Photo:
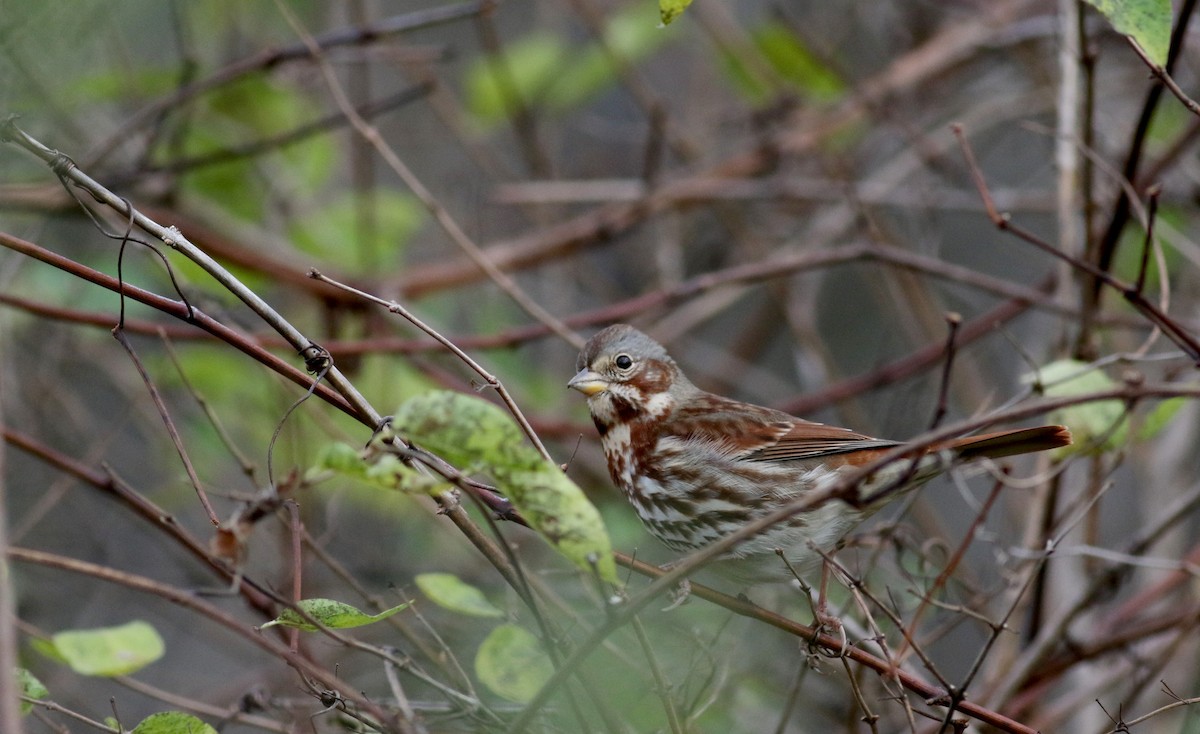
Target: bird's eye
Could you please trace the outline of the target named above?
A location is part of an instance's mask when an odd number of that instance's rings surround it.
[[[631,357],[625,354],[620,354],[614,359],[614,363],[618,368],[623,370],[629,368],[633,365],[633,361]]]

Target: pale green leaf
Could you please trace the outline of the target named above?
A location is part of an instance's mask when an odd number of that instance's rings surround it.
[[[669,24],[685,10],[691,4],[692,0],[659,0],[659,8],[661,21],[664,26]]]
[[[152,626],[147,622],[136,620],[120,626],[82,630],[69,630],[53,635],[50,642],[57,656],[79,674],[97,676],[113,676],[130,674],[159,659],[165,651],[163,640]]]
[[[366,473],[362,478],[369,483],[382,488],[398,490],[410,494],[437,496],[451,488],[450,484],[440,477],[432,474],[418,471],[412,467],[403,464],[398,457],[391,454],[379,454],[371,457]]]
[[[497,475],[497,480],[526,520],[562,554],[580,568],[599,575],[603,579],[615,584],[618,580],[609,538],[598,512],[574,482],[556,466],[547,462],[531,470],[510,470]]]
[[[507,413],[496,405],[478,397],[452,391],[434,391],[408,400],[398,408],[392,420],[392,430],[460,467],[485,464],[490,472],[496,469],[534,468],[543,460]]]
[[[1146,441],[1152,439],[1158,435],[1175,416],[1178,412],[1187,402],[1186,398],[1180,397],[1161,401],[1143,418],[1136,433],[1138,440]]]
[[[503,57],[482,58],[468,69],[465,82],[468,109],[482,122],[493,123],[511,117],[520,103],[535,108],[543,105],[554,111],[573,109],[602,91],[616,84],[619,77],[611,55],[616,54],[628,63],[634,63],[647,56],[674,35],[654,25],[651,6],[635,3],[610,18],[603,29],[604,44],[568,45],[554,36],[532,34],[507,44]]]
[[[167,94],[178,85],[178,71],[161,66],[141,69],[123,65],[119,67],[105,67],[84,75],[73,81],[63,85],[61,91],[65,97],[81,103],[94,101],[111,102],[130,99],[136,96],[151,98]]]
[[[215,89],[197,107],[194,118],[180,140],[179,150],[162,146],[156,149],[156,163],[168,163],[165,153],[182,153],[185,157],[200,156],[227,151],[247,143],[289,132],[304,121],[312,119],[314,108],[311,100],[297,87],[285,85],[266,75],[252,75]],[[267,190],[261,183],[263,160],[268,157],[278,169],[273,174],[313,192],[330,176],[336,159],[334,143],[326,136],[319,136],[252,158],[236,158],[190,169],[182,177],[183,191],[200,196],[241,219],[260,220]]]
[[[627,60],[632,61],[643,58],[658,48],[667,40],[674,37],[674,31],[665,32],[654,24],[651,10],[640,3],[633,3],[612,16],[604,30],[604,42],[615,52]]]
[[[1166,64],[1169,51],[1172,19],[1172,12],[1170,0],[1087,0],[1090,4],[1097,8],[1109,21],[1117,31],[1132,38],[1155,64],[1162,66]]]
[[[386,451],[370,449],[365,453],[345,444],[335,442],[322,448],[315,463],[305,474],[306,481],[315,482],[328,478],[329,473],[358,480],[377,488],[402,491],[407,493],[437,495],[447,490],[450,485],[439,477],[418,471],[412,467],[406,465],[395,455]]]
[[[341,474],[360,474],[365,473],[364,462],[360,450],[343,442],[333,442],[320,448],[313,466],[309,471],[331,471]]]
[[[525,703],[532,699],[553,673],[553,667],[535,637],[525,629],[511,624],[504,624],[494,629],[480,646],[475,659],[476,676],[493,692],[511,701]]]
[[[1059,454],[1110,449],[1121,445],[1126,438],[1128,419],[1126,407],[1123,401],[1112,399],[1077,404],[1054,412],[1051,416],[1052,422],[1061,423],[1071,430],[1075,440],[1073,445],[1056,450]],[[1116,384],[1102,371],[1081,361],[1065,359],[1043,366],[1035,377],[1044,387],[1044,393],[1051,397],[1067,397],[1111,390]]]
[[[32,638],[30,642],[31,647],[39,653],[49,659],[65,665],[67,661],[63,655],[59,653],[53,642],[49,639],[37,638]]]
[[[347,194],[306,210],[302,216],[291,221],[290,238],[304,251],[318,255],[330,261],[345,264],[351,253],[371,253],[392,262],[399,262],[406,245],[422,225],[426,211],[413,196],[391,189],[376,189],[371,194],[370,206],[374,217],[373,227],[369,241],[356,240],[356,236],[362,216],[361,201],[356,194]]]
[[[214,728],[196,717],[186,713],[175,711],[153,713],[144,719],[134,728],[130,734],[218,734]]]
[[[345,629],[363,626],[383,620],[406,608],[409,604],[403,603],[374,615],[365,613],[350,605],[335,600],[320,598],[299,600],[297,606],[323,626],[334,629]],[[307,631],[315,631],[319,628],[291,608],[283,610],[277,618],[261,626],[262,629],[277,625],[295,628]]]
[[[504,612],[492,604],[479,589],[464,582],[455,575],[448,573],[424,573],[416,576],[415,581],[419,589],[435,603],[444,608],[464,614],[481,617],[503,617]]]
[[[674,32],[655,25],[648,7],[636,2],[611,18],[604,29],[604,46],[592,44],[571,54],[568,61],[558,69],[545,95],[547,106],[554,110],[567,110],[575,108],[602,91],[615,85],[619,80],[618,70],[612,59],[613,53],[630,63],[647,57],[673,36]]]
[[[29,698],[38,699],[43,699],[47,697],[49,692],[43,684],[31,673],[26,668],[16,667],[15,672],[16,681],[20,689],[20,694]],[[33,704],[23,700],[20,705],[21,714],[26,715],[32,711]]]
[[[814,101],[825,101],[833,99],[844,93],[845,85],[835,71],[813,54],[793,29],[778,21],[771,21],[754,30],[751,36],[756,50],[775,73],[769,78],[760,71],[763,65],[750,63],[745,57],[751,55],[740,49],[729,49],[721,54],[722,66],[739,90],[756,103],[770,102],[780,90],[776,78]]]
[[[618,582],[610,541],[599,513],[582,492],[555,464],[546,460],[532,447],[510,416],[496,405],[477,397],[450,391],[439,391],[416,397],[399,407],[392,421],[392,430],[456,465],[470,471],[482,471],[491,476],[532,527],[575,565],[612,583]]]
[[[295,186],[298,194],[302,193],[311,196],[319,195],[329,181],[341,156],[340,150],[336,145],[334,136],[324,135],[311,137],[284,147],[280,152],[287,165],[287,174]]]
[[[518,102],[533,104],[551,83],[557,73],[561,73],[567,50],[563,43],[549,35],[531,35],[507,44],[502,58],[481,57],[467,69],[465,83],[467,107],[473,115],[485,122],[496,122],[508,118],[517,108]]]
[[[251,75],[219,88],[206,98],[207,111],[228,121],[236,122],[241,128],[267,134],[283,132],[290,121],[294,121],[306,106],[294,92],[264,75]]]
[[[793,30],[780,21],[766,24],[754,33],[754,43],[766,59],[779,74],[811,98],[823,101],[833,99],[845,91],[845,85],[835,71],[814,55]]]

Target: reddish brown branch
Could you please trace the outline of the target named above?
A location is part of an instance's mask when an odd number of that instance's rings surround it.
[[[205,331],[251,357],[281,376],[306,389],[313,385],[312,377],[266,350],[256,340],[213,319],[194,307],[190,311],[185,304],[127,284],[122,285],[114,278],[29,242],[0,231],[0,245],[55,267],[81,279],[133,299]],[[323,384],[317,384],[315,393],[324,400],[340,410],[370,425],[370,421],[357,414],[343,397]]]
[[[181,526],[174,516],[109,473],[94,469],[22,433],[5,427],[0,434],[6,443],[19,449],[104,494],[112,496],[139,516],[164,533],[226,581],[239,580],[239,590],[251,606],[268,618],[274,613],[274,595],[264,587],[243,576],[239,576],[218,556],[210,552],[205,543],[197,539]]]
[[[908,690],[922,697],[927,704],[937,706],[950,704],[949,692],[891,664],[885,660],[854,646],[844,646],[841,639],[817,632],[814,628],[803,625],[757,606],[747,601],[724,594],[707,587],[693,583],[690,590],[693,594],[735,613],[769,625],[819,646],[833,656],[843,656],[883,676],[896,679]],[[1004,731],[1025,734],[1036,734],[1034,730],[999,713],[967,701],[960,701],[955,708],[968,716]],[[622,565],[651,578],[659,578],[666,572],[655,566],[619,556]]]
[[[385,710],[362,694],[354,687],[341,681],[336,674],[257,631],[251,626],[209,603],[193,593],[149,578],[84,561],[36,550],[11,547],[7,549],[7,558],[89,576],[159,597],[196,613],[231,631],[271,655],[285,662],[299,673],[319,682],[330,690],[334,690],[380,722],[391,725],[398,731],[410,731],[409,726],[395,720],[396,715]]]
[[[983,200],[988,217],[999,230],[1008,232],[1048,254],[1065,262],[1078,271],[1088,274],[1099,282],[1120,292],[1127,302],[1152,324],[1157,327],[1196,364],[1200,367],[1200,341],[1152,302],[1148,300],[1138,286],[1126,284],[1099,267],[1059,249],[1044,239],[1013,223],[1008,215],[998,211],[990,194],[986,180],[960,125],[955,125],[951,127],[959,141],[967,166]]]

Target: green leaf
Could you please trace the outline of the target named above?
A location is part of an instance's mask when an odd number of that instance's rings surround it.
[[[394,190],[380,189],[373,192],[370,204],[375,216],[375,227],[368,242],[354,241],[360,214],[359,198],[353,194],[346,194],[322,206],[314,206],[293,222],[290,228],[290,237],[302,249],[331,261],[345,262],[349,252],[371,253],[390,262],[399,262],[405,246],[421,227],[424,220],[425,210],[413,196]]]
[[[340,157],[340,152],[336,145],[334,136],[316,136],[283,147],[280,151],[284,160],[288,164],[287,171],[290,181],[294,183],[298,195],[302,193],[311,196],[319,194],[330,180]]]
[[[402,491],[407,493],[437,495],[447,490],[451,485],[437,476],[421,472],[404,464],[394,454],[370,448],[365,453],[343,443],[335,442],[322,447],[315,463],[305,472],[305,481],[317,482],[327,478],[331,473],[361,481],[376,488]]]
[[[609,20],[604,31],[605,48],[593,43],[581,51],[573,51],[565,64],[556,70],[552,85],[546,90],[546,106],[559,111],[573,109],[619,81],[618,70],[611,59],[614,54],[630,63],[646,57],[674,36],[674,31],[665,31],[654,23],[648,6],[636,2]]]
[[[1191,265],[1189,260],[1165,238],[1156,237],[1157,251],[1151,251],[1145,275],[1144,287],[1147,294],[1160,291],[1164,279],[1160,263],[1165,268],[1168,285]],[[1139,228],[1129,227],[1121,234],[1118,249],[1112,267],[1114,273],[1128,282],[1136,281],[1140,273],[1145,242],[1145,232]],[[1190,226],[1191,212],[1184,206],[1159,206],[1155,220],[1156,231],[1169,231],[1173,228],[1185,232]],[[1182,109],[1181,106],[1168,105],[1159,109],[1162,114],[1156,114],[1156,126],[1160,118],[1170,116],[1172,110]],[[1135,312],[1127,303],[1121,302],[1131,312]]]
[[[553,667],[535,637],[530,632],[516,625],[505,624],[494,628],[481,645],[475,659],[476,676],[493,692],[511,701],[525,703],[532,699],[553,673]]]
[[[448,573],[424,573],[416,576],[415,580],[421,591],[435,603],[444,608],[464,614],[481,617],[504,617],[504,612],[492,604],[479,589],[464,582],[455,575]]]
[[[286,86],[267,74],[254,74],[215,89],[206,98],[209,112],[239,124],[248,130],[267,135],[282,133],[288,130],[314,109],[313,101],[298,91],[299,87]]]
[[[150,68],[132,68],[126,64],[118,68],[110,67],[91,73],[86,74],[63,86],[64,96],[79,103],[100,101],[105,102],[128,101],[139,97],[152,98],[167,94],[179,85],[178,72],[165,66],[157,66]]]
[[[392,430],[460,467],[486,464],[489,470],[529,469],[539,465],[543,460],[507,413],[497,406],[481,398],[453,391],[435,391],[410,399],[398,408],[392,420]]]
[[[365,473],[365,469],[362,452],[346,443],[342,442],[334,442],[322,446],[318,452],[316,461],[309,471],[331,471],[341,474],[352,474],[357,476]]]
[[[1117,31],[1132,38],[1155,64],[1162,66],[1166,64],[1169,51],[1172,17],[1171,0],[1087,0],[1090,4],[1097,8],[1109,21]]]
[[[181,178],[184,190],[209,201],[241,219],[251,221],[261,217],[264,198],[263,188],[258,184],[251,163],[247,160],[235,160],[200,168],[190,172]],[[199,132],[193,137],[217,140],[206,132]]]
[[[26,668],[18,667],[14,671],[17,683],[20,688],[20,694],[29,698],[38,699],[43,699],[47,697],[49,692],[43,684],[31,673]],[[23,700],[20,704],[21,715],[28,715],[32,710],[33,704]]]
[[[661,21],[664,26],[669,24],[685,10],[691,4],[692,0],[659,0],[659,8]]]
[[[63,664],[67,664],[66,658],[59,652],[52,641],[48,639],[38,638],[33,638],[30,645],[38,652],[47,658],[55,662]]]
[[[120,626],[83,630],[69,630],[53,635],[50,642],[57,658],[64,662],[79,674],[97,676],[113,676],[130,674],[159,659],[166,650],[163,641],[155,629],[147,622],[136,620]]]
[[[479,59],[467,69],[465,84],[468,109],[481,121],[490,124],[509,118],[516,109],[518,101],[532,107],[543,105],[554,111],[573,109],[603,90],[615,85],[619,76],[610,56],[615,54],[631,64],[647,56],[673,36],[653,23],[650,6],[636,2],[609,20],[604,30],[604,47],[596,43],[568,45],[555,37],[544,34],[532,34],[506,45],[504,56]]]
[[[532,528],[575,565],[614,584],[618,582],[610,541],[600,515],[578,486],[564,474],[558,466],[544,459],[528,442],[514,421],[499,407],[481,398],[451,391],[438,391],[410,399],[397,410],[392,422],[392,430],[469,472],[482,471],[493,477]]]
[[[205,96],[183,138],[180,152],[186,157],[205,155],[285,133],[313,116],[314,106],[307,95],[264,74],[247,77],[215,90]],[[284,179],[308,191],[314,191],[331,175],[336,159],[334,143],[326,136],[319,136],[250,158],[240,158],[213,165],[205,165],[187,172],[182,179],[184,190],[202,197],[242,219],[253,220],[260,218],[269,188],[262,183],[266,177]],[[165,163],[165,149],[159,149],[155,163]],[[264,170],[264,160],[269,162],[269,173]]]
[[[467,70],[465,82],[466,104],[471,113],[484,122],[495,123],[508,118],[516,108],[519,100],[532,105],[562,69],[567,49],[557,38],[537,33],[511,43],[506,46],[503,58],[478,58]],[[511,81],[511,88],[504,83],[505,78]]]
[[[838,74],[813,54],[798,36],[782,22],[770,21],[753,31],[752,38],[755,49],[768,63],[778,78],[811,100],[821,102],[835,99],[845,92],[845,84]],[[740,91],[755,103],[769,103],[777,91],[776,85],[758,71],[758,66],[748,63],[744,57],[750,54],[740,50],[732,50],[721,54],[722,67]]]
[[[766,59],[778,73],[814,100],[825,101],[838,97],[844,92],[845,85],[839,76],[814,55],[797,35],[783,23],[769,22],[754,33],[754,42]]]
[[[196,717],[186,713],[174,711],[155,713],[144,719],[132,730],[131,734],[218,734],[214,728]]]
[[[1136,434],[1138,440],[1145,441],[1155,438],[1175,416],[1182,407],[1187,403],[1187,399],[1179,397],[1162,401],[1151,410],[1142,421]]]
[[[534,469],[506,471],[497,475],[497,480],[527,522],[545,538],[562,554],[583,570],[596,573],[603,579],[615,584],[618,580],[610,542],[602,520],[599,514],[577,485],[555,465],[547,462]]]
[[[401,604],[374,615],[367,614],[350,605],[335,600],[320,598],[300,600],[296,605],[323,626],[334,629],[345,629],[363,626],[383,620],[406,608],[408,603]],[[283,610],[277,618],[262,625],[260,629],[278,625],[309,631],[317,631],[318,627],[308,621],[294,610],[289,608]]]
[[[1125,441],[1128,425],[1127,409],[1123,401],[1111,399],[1078,404],[1054,412],[1051,417],[1052,422],[1062,423],[1072,430],[1075,440],[1072,445],[1055,450],[1061,455],[1083,451],[1094,452],[1118,447]],[[1044,393],[1051,397],[1067,397],[1111,390],[1117,385],[1098,368],[1077,360],[1065,359],[1056,361],[1040,369],[1035,378],[1044,385]]]

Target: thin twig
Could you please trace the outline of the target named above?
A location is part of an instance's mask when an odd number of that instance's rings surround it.
[[[929,430],[935,429],[942,421],[948,410],[947,400],[953,365],[957,347],[956,338],[962,319],[961,315],[951,312],[945,315],[946,322],[948,327],[945,346],[945,357],[939,383],[937,407],[929,425]]]
[[[977,512],[965,534],[951,556],[930,587],[921,594],[921,602],[905,626],[904,642],[897,654],[902,656],[913,639],[919,622],[932,599],[948,582],[952,573],[956,570],[986,519],[991,509],[1004,487],[1002,481],[995,481],[981,509]],[[965,685],[961,687],[965,691]]]
[[[380,722],[387,722],[394,719],[375,703],[358,692],[354,686],[342,681],[333,673],[266,636],[256,633],[252,627],[189,591],[138,575],[121,571],[85,561],[37,550],[11,547],[7,549],[8,558],[15,561],[30,563],[88,576],[146,593],[191,610],[223,627],[296,669],[299,673],[319,681],[328,688],[335,690],[362,710],[368,712]]]
[[[161,164],[150,164],[128,175],[128,179],[139,178],[148,173],[182,173],[201,168],[253,157],[298,143],[316,135],[330,131],[345,123],[345,116],[338,112],[296,127],[291,130],[258,140],[189,157],[173,159]],[[355,110],[365,119],[369,119],[427,96],[433,88],[433,83],[426,82],[414,85],[388,97],[359,105]]]
[[[1150,253],[1154,245],[1154,223],[1156,219],[1159,198],[1162,190],[1161,185],[1156,184],[1148,189],[1147,194],[1149,200],[1146,230],[1140,260],[1138,273],[1134,288],[1139,293],[1144,293]]]
[[[653,647],[639,616],[634,614],[630,621],[636,637],[645,657],[655,684],[656,692],[663,706],[670,731],[674,734],[684,734],[685,730],[682,726],[672,693],[672,688],[662,670]]]
[[[128,206],[129,215],[137,226],[183,254],[202,268],[220,284],[240,299],[281,336],[306,360],[321,348],[297,329],[264,300],[203,251],[195,246],[176,228],[163,226]],[[48,148],[21,130],[11,118],[0,125],[0,140],[11,142],[32,153],[100,201],[118,211],[126,211],[127,203],[79,169],[64,155]],[[378,425],[380,416],[350,382],[332,365],[326,378],[356,411],[374,425]]]
[[[220,521],[213,508],[191,461],[186,449],[160,393],[122,328],[113,328],[112,334],[126,351],[139,374],[176,450],[191,484],[213,527],[220,527]]]
[[[462,361],[473,371],[481,377],[488,386],[495,390],[522,430],[545,460],[553,463],[553,459],[503,383],[474,359],[451,341],[399,303],[387,300],[332,279],[314,269],[309,272],[310,277],[355,295],[363,299],[381,306],[391,312],[399,315],[427,334]]]
[[[1073,268],[1089,274],[1100,282],[1120,292],[1127,302],[1141,313],[1150,323],[1159,328],[1196,364],[1200,366],[1200,341],[1150,301],[1137,289],[1124,283],[1101,268],[1061,250],[1039,237],[1012,222],[1009,215],[1000,213],[996,208],[985,179],[961,126],[953,125],[953,130],[960,143],[965,160],[983,201],[989,217],[1000,230],[1009,232],[1026,242],[1049,254],[1070,264]]]
[[[257,469],[253,462],[246,456],[206,397],[197,390],[188,377],[183,365],[166,330],[161,324],[156,330],[168,357],[175,368],[178,377],[185,390],[191,395],[209,422],[221,443],[230,454],[253,486],[257,485],[256,473]],[[125,331],[129,331],[130,322],[126,320]]]
[[[368,123],[356,112],[319,45],[303,27],[291,9],[281,0],[276,0],[276,8],[308,48],[338,106],[354,128],[379,154],[425,207],[454,243],[503,291],[530,316],[547,325],[558,335],[577,348],[582,348],[583,339],[524,292],[512,277],[500,269],[467,234],[424,184],[383,139],[378,130]]]
[[[529,723],[551,694],[580,663],[611,633],[658,596],[665,593],[697,568],[765,529],[834,499],[872,502],[879,501],[887,488],[866,498],[856,498],[859,485],[869,476],[898,460],[905,460],[912,454],[940,441],[977,430],[1001,420],[1016,421],[1076,404],[1115,399],[1138,400],[1150,397],[1200,396],[1200,387],[1185,385],[1156,386],[1146,385],[1131,385],[1107,391],[1081,396],[1050,398],[1005,410],[1000,414],[970,420],[922,435],[912,442],[888,451],[875,462],[843,475],[826,487],[807,494],[792,503],[743,526],[738,530],[683,558],[668,570],[645,571],[658,577],[649,587],[613,613],[605,624],[595,629],[579,646],[511,726],[510,731],[518,731]],[[1032,731],[1026,727],[986,709],[978,709],[965,700],[956,704],[961,712],[1008,731]],[[794,623],[786,623],[786,628],[830,650],[842,650],[841,641]],[[911,676],[903,679],[905,687],[947,704],[947,691],[934,692],[928,685]],[[853,649],[846,654],[867,665],[883,665],[876,670],[893,672],[892,667],[864,653],[861,660]],[[739,613],[747,606],[730,604],[725,597],[721,604]],[[619,558],[623,565],[641,570],[646,565]],[[770,616],[758,614],[757,619],[770,620]]]
[[[117,279],[14,236],[0,231],[0,246],[13,250],[60,269],[82,279],[137,301],[205,331],[258,361],[283,377],[306,389],[315,383],[306,373],[268,351],[253,338],[213,319],[198,309],[128,284],[120,284]],[[317,384],[316,394],[331,405],[372,427],[369,416],[360,412],[341,395],[323,384]],[[109,316],[106,326],[112,324]]]
[[[311,56],[311,49],[302,43],[285,47],[269,47],[253,55],[230,63],[205,78],[190,83],[140,109],[91,150],[83,160],[87,167],[98,165],[120,146],[135,136],[136,131],[161,118],[166,113],[205,93],[267,69],[277,69],[289,62],[305,60]],[[382,19],[367,25],[335,29],[321,34],[315,40],[324,49],[384,42],[398,34],[463,19],[484,11],[494,0],[473,0],[465,2],[434,6]]]
[[[1152,74],[1161,81],[1166,88],[1183,104],[1186,109],[1196,115],[1200,115],[1200,104],[1188,96],[1175,81],[1170,73],[1162,66],[1151,60],[1145,51],[1132,36],[1126,36],[1129,44],[1142,61],[1148,66]]]

